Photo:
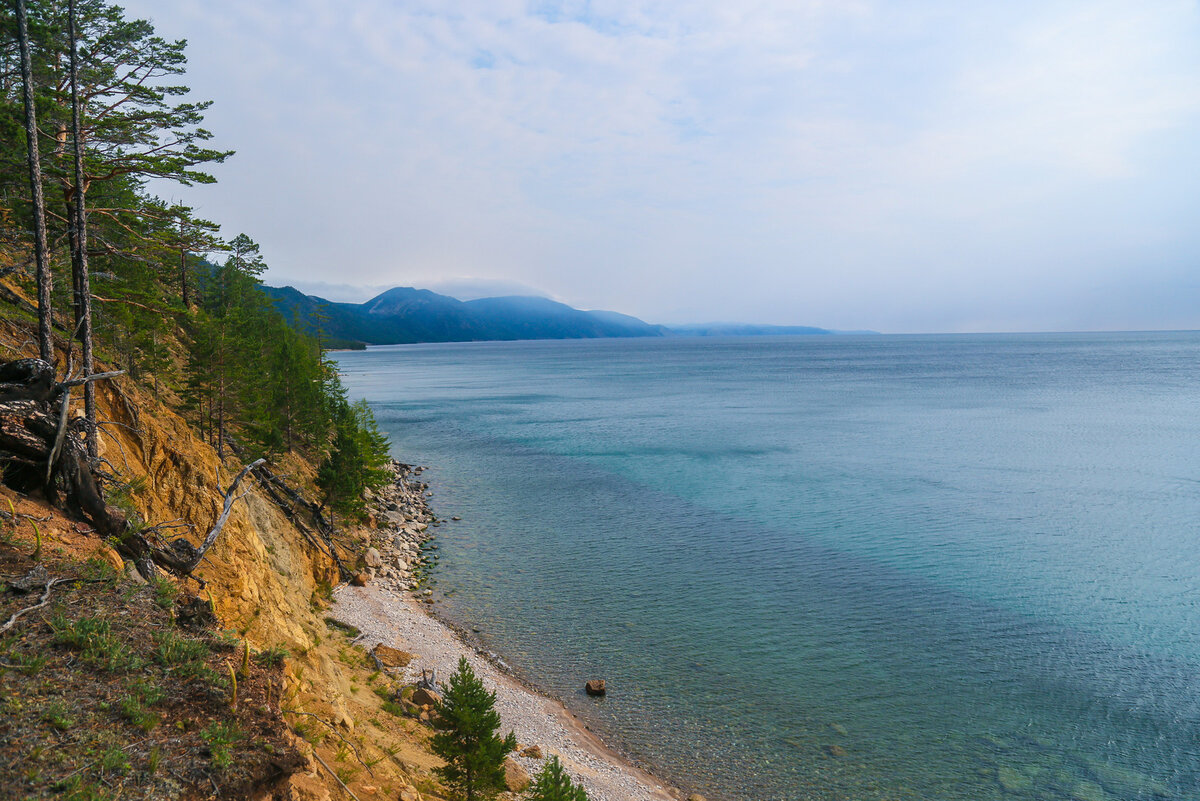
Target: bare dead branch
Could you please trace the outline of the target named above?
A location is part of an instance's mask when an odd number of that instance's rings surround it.
[[[45,586],[45,590],[38,604],[19,610],[13,614],[3,626],[0,626],[0,633],[4,633],[10,629],[20,617],[27,613],[46,606],[48,603],[52,590],[55,585],[68,581],[68,579],[49,579]]]
[[[80,378],[68,381],[60,382],[59,386],[66,388],[83,385],[95,381],[113,378],[124,374],[125,370],[119,370],[94,374]]]
[[[227,521],[235,500],[240,497],[236,495],[239,484],[250,471],[265,463],[265,459],[261,458],[241,468],[225,495],[222,512],[200,547],[196,552],[186,572],[190,573],[199,563],[207,551],[211,548]]]
[[[346,793],[355,801],[361,801],[345,784],[329,766],[324,761],[319,755],[314,748],[313,752],[313,756],[318,762],[335,780]]]
[[[369,764],[364,761],[359,751],[355,745],[344,737],[337,729],[335,725],[312,713],[291,709],[282,710],[287,714],[303,715],[314,719],[320,722],[326,726],[346,745],[353,751],[358,762],[367,769],[370,775],[374,776],[373,770]]]
[[[68,385],[64,390],[61,400],[61,408],[56,437],[47,463],[45,483],[49,484],[53,470],[59,458],[66,433],[70,407],[70,395],[71,389]]]

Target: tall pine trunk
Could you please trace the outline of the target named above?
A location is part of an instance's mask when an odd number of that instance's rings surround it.
[[[68,32],[70,40],[70,88],[72,107],[72,128],[74,159],[74,230],[72,260],[75,297],[75,315],[77,335],[80,339],[84,378],[94,373],[90,285],[87,246],[86,183],[83,160],[83,143],[81,131],[81,106],[78,91],[78,42],[76,32],[75,0],[68,0]],[[87,451],[91,458],[98,456],[94,382],[84,384],[85,416],[87,428]]]
[[[34,229],[34,242],[38,304],[38,340],[40,357],[49,363],[53,360],[51,289],[52,285],[52,275],[49,268],[44,201],[32,76],[32,69],[25,0],[16,0],[16,9],[20,50],[27,147]]]
[[[185,310],[190,309],[190,302],[187,269],[187,248],[183,245],[185,234],[185,222],[181,215],[179,224],[181,245],[180,252],[180,277],[182,301]]]

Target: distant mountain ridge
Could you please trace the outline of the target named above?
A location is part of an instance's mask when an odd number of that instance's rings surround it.
[[[629,315],[605,310],[583,311],[543,297],[531,296],[488,297],[464,301],[426,289],[396,286],[363,303],[337,302],[306,294],[290,286],[274,287],[263,285],[262,290],[286,319],[301,329],[318,336],[328,348],[359,348],[371,345],[441,342],[632,337],[730,337],[795,335],[825,335],[874,332],[841,332],[810,326],[785,326],[736,323],[711,323],[670,327],[651,324]]]
[[[546,298],[515,296],[462,301],[424,289],[397,286],[361,304],[329,301],[288,287],[261,287],[282,315],[301,329],[320,336],[328,346],[336,347],[433,342],[664,336],[669,330],[626,315],[610,312],[581,311]]]

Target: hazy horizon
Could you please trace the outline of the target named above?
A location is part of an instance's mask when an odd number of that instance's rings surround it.
[[[239,152],[216,170],[217,186],[152,188],[261,243],[271,284],[303,282],[346,287],[512,285],[582,308],[621,311],[652,322],[717,320],[905,332],[1200,329],[1200,236],[1192,178],[1200,168],[1200,8],[1180,0],[1135,4],[1065,0],[986,7],[923,0],[897,7],[873,0],[846,2],[766,0],[746,8],[706,1],[682,7],[654,2],[475,2],[446,6],[413,0],[367,0],[351,9],[313,0],[255,3],[133,0],[128,13],[153,19],[160,36],[189,39],[187,82],[197,100],[214,100],[206,121],[216,144]]]

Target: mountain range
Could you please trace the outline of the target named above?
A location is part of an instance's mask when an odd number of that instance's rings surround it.
[[[463,301],[424,289],[397,286],[363,303],[334,302],[300,292],[292,287],[261,287],[285,318],[305,331],[319,336],[327,347],[358,348],[370,345],[465,341],[683,336],[732,336],[778,334],[831,334],[828,330],[809,327],[714,324],[673,328],[650,324],[631,316],[609,311],[584,311],[541,297],[514,296],[485,298]]]

